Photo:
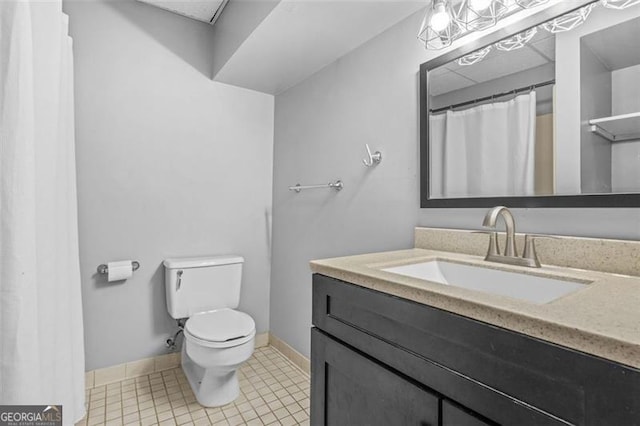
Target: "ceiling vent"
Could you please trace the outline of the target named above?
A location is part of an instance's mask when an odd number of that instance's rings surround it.
[[[175,13],[200,21],[213,25],[220,15],[228,0],[137,0],[166,10]]]

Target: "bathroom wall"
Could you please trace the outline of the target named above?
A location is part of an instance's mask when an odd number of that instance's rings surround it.
[[[576,93],[581,93],[580,58],[580,45],[582,37],[611,26],[640,16],[640,8],[631,8],[621,11],[597,6],[584,24],[570,31],[558,33],[556,37],[556,119],[558,123],[572,123],[569,125],[557,126],[556,131],[557,140],[564,142],[557,145],[556,155],[557,163],[563,167],[556,167],[557,187],[558,194],[566,194],[579,193],[581,189],[581,137],[583,130],[583,125],[581,119],[581,103],[576,97]],[[584,189],[589,192],[596,190],[593,184]],[[593,99],[598,99],[596,93]]]
[[[612,186],[614,191],[627,192],[640,188],[640,169],[638,165],[640,161],[640,139],[612,144]],[[612,74],[612,115],[626,114],[640,111],[640,69],[640,64],[611,72]]]
[[[130,0],[92,2],[67,0],[63,7],[70,17],[75,56],[76,133],[81,263],[87,371],[165,353],[164,340],[177,329],[165,305],[163,258],[171,257],[234,253],[246,257],[240,308],[254,317],[258,332],[269,331],[268,305],[270,272],[270,236],[274,103],[271,96],[210,81],[210,26]],[[104,277],[95,275],[98,264],[119,259],[137,259],[143,266],[125,283],[107,284]]]
[[[273,251],[271,286],[271,331],[305,355],[309,355],[309,329],[311,325],[311,274],[307,262],[312,259],[413,247],[413,227],[417,225],[458,228],[479,228],[486,209],[419,209],[419,129],[418,66],[435,54],[426,52],[415,39],[422,15],[417,13],[328,66],[310,78],[276,97],[275,124]],[[640,239],[640,209],[596,208],[586,209],[549,209],[514,209],[519,231],[631,239]],[[338,194],[327,189],[294,194],[286,188],[297,183],[321,183],[338,178],[344,181],[345,188]],[[365,142],[383,152],[382,164],[368,170],[362,164]]]
[[[612,83],[611,72],[583,40],[580,44],[580,123],[584,123],[580,127],[580,150],[581,192],[585,194],[596,193],[610,193],[612,189],[612,166],[611,162],[612,154],[611,142],[590,131],[586,124],[590,119],[610,116],[612,109]]]

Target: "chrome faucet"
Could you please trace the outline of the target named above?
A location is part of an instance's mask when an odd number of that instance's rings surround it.
[[[492,229],[489,245],[485,260],[488,261],[520,266],[534,267],[538,268],[541,267],[536,251],[534,242],[536,238],[555,238],[555,237],[543,235],[525,235],[525,249],[522,257],[519,257],[517,251],[515,243],[515,221],[513,215],[507,207],[501,206],[497,206],[488,211],[483,221],[483,227]],[[501,254],[498,242],[498,235],[496,229],[498,217],[502,217],[506,226],[506,234],[505,251]]]
[[[513,215],[507,207],[501,206],[497,206],[488,211],[483,221],[483,227],[495,229],[498,217],[502,217],[506,226],[506,234],[505,251],[504,256],[511,257],[517,257],[517,253],[515,245],[515,221]],[[498,249],[498,255],[500,254]]]

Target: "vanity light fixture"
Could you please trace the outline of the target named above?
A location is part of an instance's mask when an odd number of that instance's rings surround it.
[[[592,3],[577,10],[558,17],[541,25],[544,29],[552,33],[558,33],[572,30],[584,23],[594,7],[597,3]]]
[[[504,51],[509,51],[516,50],[523,47],[535,36],[537,32],[537,28],[533,27],[528,30],[524,31],[513,36],[495,43],[495,47],[499,50]]]
[[[521,7],[525,9],[528,9],[533,8],[539,6],[548,2],[550,0],[515,0],[516,3]]]
[[[601,4],[607,8],[616,9],[622,10],[637,4],[640,4],[640,0],[601,0]]]
[[[424,18],[417,38],[423,43],[427,49],[438,50],[450,46],[454,40],[460,36],[462,31],[453,18],[453,12],[449,0],[433,0],[431,7],[428,10]]]
[[[486,48],[480,49],[458,59],[457,62],[460,66],[466,66],[476,64],[482,60],[488,55],[491,50],[491,46],[487,46]]]
[[[496,24],[500,18],[504,16],[509,10],[509,0],[462,0],[456,8],[454,18],[462,28],[469,30],[474,30],[479,31],[490,27]]]

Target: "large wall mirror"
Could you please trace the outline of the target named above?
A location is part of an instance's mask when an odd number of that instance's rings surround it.
[[[485,207],[501,204],[516,207],[640,207],[640,4],[621,10],[603,7],[599,2],[563,2],[421,65],[421,207]]]

